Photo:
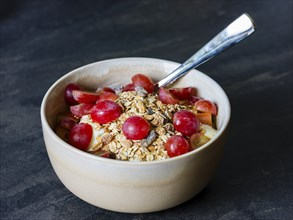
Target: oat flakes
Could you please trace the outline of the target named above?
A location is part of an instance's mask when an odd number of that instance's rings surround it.
[[[120,105],[123,110],[123,112],[116,121],[106,124],[100,125],[96,123],[93,123],[89,115],[83,118],[82,122],[97,126],[93,129],[103,129],[104,133],[96,145],[90,149],[92,151],[100,149],[101,150],[108,150],[114,158],[119,160],[140,161],[147,161],[162,160],[170,157],[169,156],[163,146],[166,141],[174,134],[181,135],[179,132],[175,132],[172,122],[172,115],[177,111],[189,108],[188,106],[176,104],[175,105],[165,104],[158,100],[157,94],[146,94],[143,90],[118,93],[119,97],[115,102]],[[131,116],[142,116],[149,122],[152,128],[149,134],[145,139],[134,141],[126,139],[122,132],[122,125],[126,119]]]

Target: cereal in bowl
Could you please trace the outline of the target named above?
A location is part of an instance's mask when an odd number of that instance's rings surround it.
[[[217,114],[217,109],[214,103],[196,96],[196,89],[191,87],[166,89],[162,87],[156,93],[154,84],[150,78],[142,74],[137,74],[132,77],[132,83],[115,89],[107,87],[97,90],[96,92],[86,91],[76,84],[72,83],[66,86],[64,94],[65,100],[69,107],[69,111],[58,114],[55,132],[65,141],[79,149],[98,156],[120,160],[131,161],[151,161],[162,160],[184,154],[201,146],[208,142],[216,133],[215,119]]]

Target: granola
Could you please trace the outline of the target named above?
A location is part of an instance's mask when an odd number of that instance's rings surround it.
[[[217,108],[214,102],[196,96],[196,88],[192,87],[166,89],[168,88],[160,87],[158,93],[155,90],[155,85],[150,78],[142,74],[136,74],[131,78],[132,83],[120,87],[114,90],[108,87],[100,88],[95,92],[88,91],[81,88],[76,83],[71,83],[66,86],[64,94],[65,102],[68,104],[70,111],[62,112],[57,115],[57,120],[55,131],[59,137],[70,144],[74,147],[97,156],[129,161],[148,161],[161,160],[184,154],[201,146],[206,143],[215,136]]]
[[[192,106],[181,105],[177,104],[173,105],[169,104],[165,104],[158,100],[157,94],[152,93],[148,94],[141,91],[131,91],[125,92],[118,93],[119,97],[116,101],[122,108],[123,112],[117,121],[101,125],[93,122],[90,115],[86,115],[82,117],[80,122],[90,124],[95,126],[94,129],[98,129],[104,131],[95,136],[88,151],[93,152],[99,150],[105,150],[109,151],[114,159],[133,161],[151,161],[169,158],[167,152],[163,146],[171,135],[181,135],[181,132],[175,132],[172,122],[172,113],[184,109],[192,110]],[[125,120],[131,116],[140,116],[146,119],[151,125],[151,130],[149,134],[145,139],[139,140],[128,140],[124,135],[121,128]]]

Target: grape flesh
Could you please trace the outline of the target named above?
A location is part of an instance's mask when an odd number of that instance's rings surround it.
[[[195,95],[196,93],[196,89],[192,87],[186,87],[184,88],[177,88],[169,89],[169,92],[179,99],[180,100],[186,100],[190,98],[190,97]]]

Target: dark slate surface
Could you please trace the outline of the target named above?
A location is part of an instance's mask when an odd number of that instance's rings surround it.
[[[1,219],[191,219],[293,219],[293,190],[292,91],[292,1],[178,1],[68,1],[1,1],[0,25],[1,43],[1,77],[0,81],[1,97]],[[142,214],[117,213],[94,207],[78,199],[63,186],[55,174],[48,159],[43,140],[39,112],[42,99],[47,89],[60,77],[74,68],[96,61],[119,57],[153,57],[182,62],[191,55],[226,25],[245,11],[255,19],[259,29],[252,37],[199,68],[220,83],[228,94],[232,105],[231,130],[221,165],[212,181],[200,194],[189,201],[177,207],[156,213]]]

